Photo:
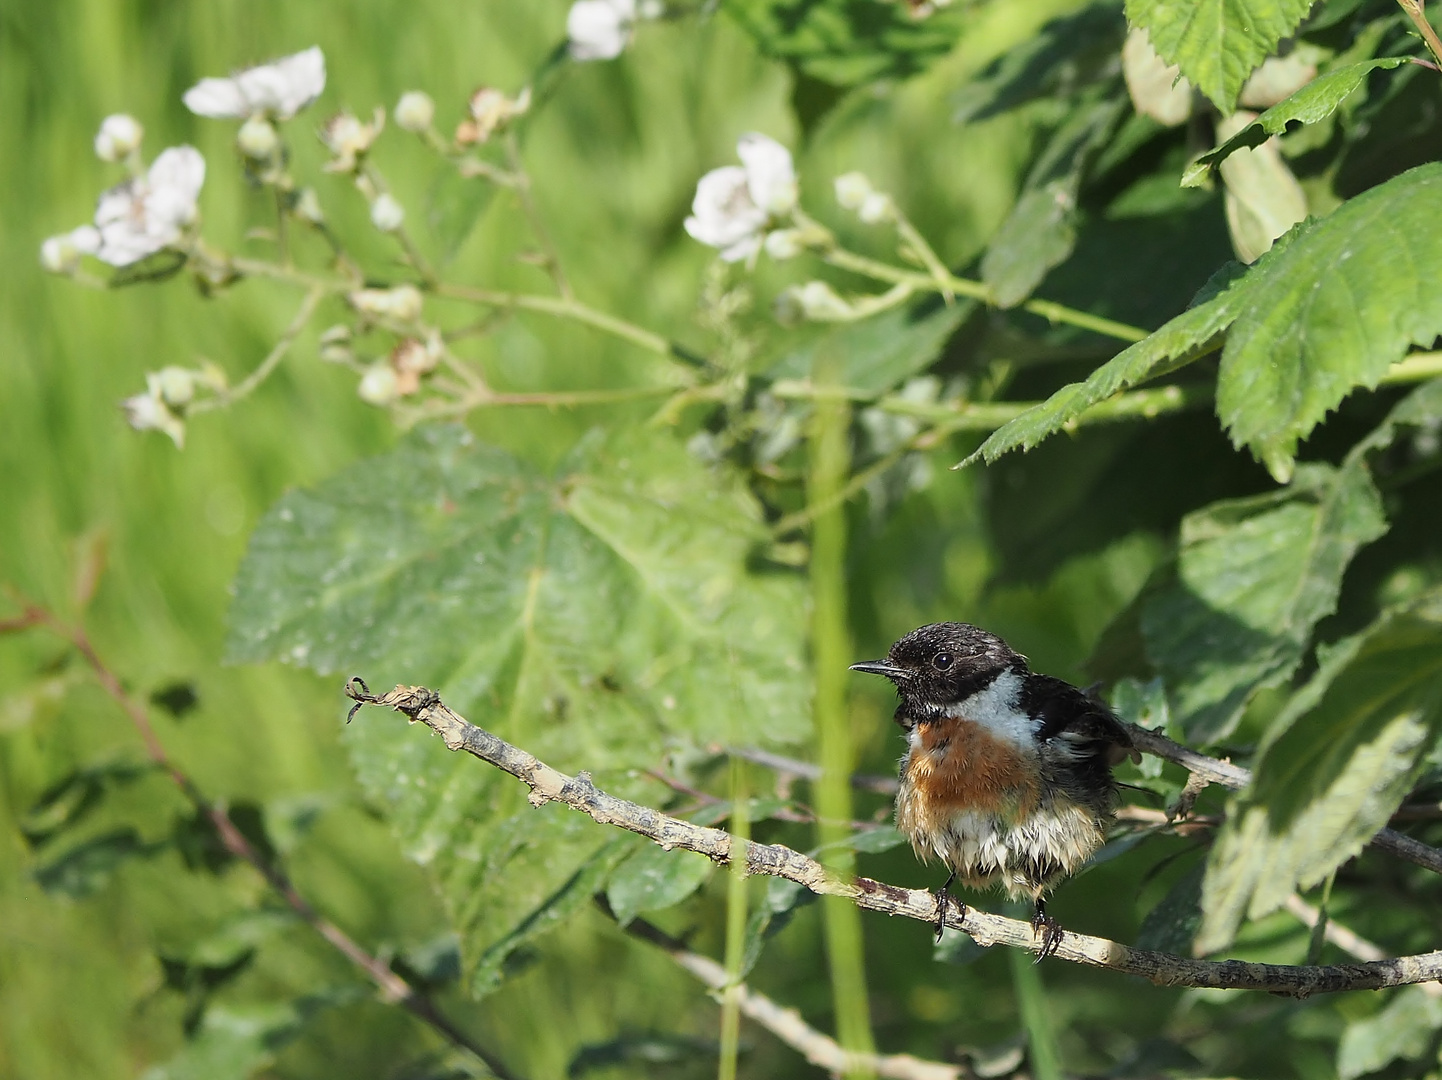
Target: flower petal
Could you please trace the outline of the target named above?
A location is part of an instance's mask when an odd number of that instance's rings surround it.
[[[694,239],[714,247],[725,248],[759,234],[768,216],[752,202],[745,170],[737,166],[726,166],[709,172],[700,179],[692,205],[693,215],[685,220],[685,229]]]
[[[747,133],[738,141],[737,150],[745,171],[752,201],[769,215],[777,216],[789,213],[797,204],[797,180],[790,152],[777,141],[759,133]]]
[[[232,119],[243,118],[249,114],[249,106],[236,79],[211,77],[203,79],[184,93],[182,101],[194,114],[217,119]]]
[[[570,56],[577,61],[606,60],[619,56],[629,42],[635,9],[634,0],[628,3],[623,0],[575,0],[567,15],[567,32]]]

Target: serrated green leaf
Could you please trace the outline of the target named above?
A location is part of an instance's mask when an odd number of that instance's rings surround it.
[[[1174,318],[1150,336],[1122,351],[1093,373],[1086,381],[1065,386],[1045,401],[995,431],[978,449],[961,463],[964,467],[980,459],[989,464],[1013,449],[1029,450],[1046,438],[1067,427],[1088,408],[1137,383],[1175,369],[1207,353],[1215,344],[1214,340],[1237,317],[1242,307],[1242,284],[1236,282],[1216,296]]]
[[[638,914],[674,906],[687,898],[707,881],[716,866],[707,857],[694,852],[665,850],[653,843],[646,843],[622,863],[610,878],[606,890],[607,900],[618,922],[624,926]]]
[[[1186,517],[1182,524],[1175,581],[1153,595],[1143,608],[1141,622],[1148,657],[1166,680],[1172,708],[1188,740],[1204,744],[1226,737],[1257,689],[1278,685],[1297,670],[1316,622],[1334,610],[1343,573],[1358,548],[1382,535],[1386,528],[1380,498],[1365,468],[1357,460],[1350,468],[1304,465],[1289,489],[1260,496],[1220,502]]]
[[[1406,58],[1389,57],[1348,65],[1326,73],[1266,111],[1236,134],[1192,163],[1183,174],[1181,184],[1185,187],[1196,187],[1205,183],[1209,172],[1236,151],[1259,146],[1272,136],[1284,133],[1289,123],[1314,124],[1332,114],[1362,83],[1373,70],[1391,69],[1407,62]]]
[[[456,710],[562,768],[618,770],[606,786],[645,797],[623,771],[653,765],[661,738],[793,744],[809,730],[808,688],[803,654],[804,594],[795,576],[751,574],[745,566],[753,546],[765,536],[756,505],[736,476],[703,468],[665,433],[645,432],[586,441],[556,477],[545,476],[502,452],[480,446],[460,427],[415,433],[393,453],[351,469],[311,492],[291,493],[259,525],[240,573],[231,621],[231,656],[245,661],[275,657],[329,671],[362,671],[375,682],[401,681],[438,687]],[[385,715],[365,713],[347,728],[347,742],[364,787],[383,807],[404,848],[435,880],[480,990],[494,985],[508,954],[584,902],[579,876],[613,838],[584,819],[554,807],[533,811],[513,783]],[[603,887],[603,872],[584,887]]]
[[[1231,112],[1241,88],[1254,69],[1295,29],[1313,6],[1314,0],[1126,0],[1126,15],[1131,24],[1145,29],[1156,52],[1180,71],[1225,114]]]
[[[768,374],[773,378],[809,379],[817,350],[826,349],[838,365],[837,380],[841,385],[869,394],[880,394],[930,366],[961,322],[975,310],[976,301],[959,299],[949,306],[932,299],[904,308],[897,308],[857,323],[847,323],[832,327],[789,352]]]
[[[1311,887],[1356,854],[1387,821],[1408,792],[1425,753],[1442,730],[1442,618],[1420,609],[1385,616],[1369,630],[1326,654],[1314,678],[1295,695],[1274,722],[1260,751],[1252,785],[1229,802],[1227,817],[1210,854],[1203,889],[1203,924],[1195,945],[1199,955],[1225,948],[1244,917],[1256,919],[1281,906],[1294,891]]]
[[[1345,203],[1328,218],[1301,227],[1290,240],[1261,261],[1245,279],[1247,301],[1228,334],[1220,368],[1217,393],[1218,414],[1236,446],[1247,445],[1283,483],[1290,475],[1297,443],[1358,385],[1371,387],[1412,345],[1429,346],[1442,332],[1442,292],[1434,284],[1442,275],[1442,234],[1434,227],[1442,212],[1442,164],[1417,167]]]
[[[1350,1080],[1380,1071],[1394,1060],[1418,1060],[1431,1049],[1435,1034],[1442,1026],[1442,999],[1425,992],[1425,987],[1411,986],[1399,990],[1380,1012],[1348,1025],[1338,1045],[1337,1072],[1340,1080]]]

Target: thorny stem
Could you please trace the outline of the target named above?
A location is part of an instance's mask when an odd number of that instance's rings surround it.
[[[437,1009],[435,1003],[325,917],[300,894],[283,870],[258,852],[230,818],[225,807],[206,798],[192,778],[171,759],[144,709],[125,689],[117,675],[102,661],[82,624],[68,624],[46,608],[26,602],[20,616],[0,621],[0,634],[41,626],[70,643],[87,663],[100,686],[132,721],[152,762],[166,773],[195,808],[210,820],[227,852],[254,868],[296,914],[330,944],[365,973],[377,986],[384,1001],[399,1005],[461,1048],[470,1052],[502,1080],[515,1080],[515,1075],[494,1054],[457,1027]]]
[[[928,891],[903,888],[865,878],[843,879],[805,855],[779,844],[744,843],[722,830],[701,826],[616,797],[597,788],[587,772],[569,777],[454,713],[428,688],[399,686],[385,695],[371,695],[358,679],[347,684],[347,694],[360,705],[375,704],[398,711],[442,736],[449,750],[464,751],[516,777],[530,788],[529,801],[536,807],[555,800],[594,819],[641,835],[667,847],[696,851],[724,865],[743,858],[748,872],[783,877],[819,894],[844,897],[861,908],[935,924],[939,914],[936,896]],[[1442,952],[1437,951],[1361,964],[1305,966],[1279,965],[1232,960],[1208,961],[1137,949],[1106,939],[1064,930],[1052,954],[1054,958],[1141,976],[1157,984],[1260,990],[1300,997],[1318,993],[1414,984],[1442,978]],[[1035,952],[1040,945],[1029,923],[994,915],[969,904],[963,911],[951,906],[944,924],[963,931],[983,946],[1002,944]]]
[[[954,294],[992,303],[991,289],[983,283],[957,277],[946,271],[940,281],[932,275],[895,266],[833,246],[822,252],[822,257],[828,264],[879,280],[896,284],[909,283],[920,289],[939,292],[944,282]],[[1028,300],[1019,305],[1021,309],[1053,322],[1071,325],[1131,343],[1145,339],[1150,331],[1093,315],[1054,302],[1042,300]]]
[[[1424,0],[1397,0],[1400,5],[1422,37],[1435,62],[1442,65],[1442,41],[1426,17],[1424,10]]]

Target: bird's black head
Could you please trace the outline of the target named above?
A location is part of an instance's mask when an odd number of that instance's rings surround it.
[[[966,623],[947,622],[923,626],[894,643],[885,660],[854,664],[850,669],[885,676],[893,682],[904,701],[896,719],[904,724],[907,718],[920,720],[987,687],[1000,675],[1009,670],[1026,672],[1026,660],[997,636]]]

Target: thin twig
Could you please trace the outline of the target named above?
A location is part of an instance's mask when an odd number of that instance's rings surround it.
[[[1375,962],[1387,959],[1387,953],[1379,946],[1329,917],[1324,929],[1324,936],[1326,940],[1351,956],[1365,962]],[[1321,916],[1320,910],[1305,901],[1300,895],[1293,893],[1284,904],[1285,909],[1310,928],[1314,928]],[[1427,982],[1420,984],[1420,989],[1429,996],[1442,998],[1442,983]]]
[[[1128,728],[1137,749],[1180,765],[1188,770],[1193,776],[1235,790],[1243,788],[1250,784],[1252,777],[1250,770],[1232,763],[1209,757],[1175,742],[1160,733],[1129,723]],[[1371,839],[1370,846],[1438,873],[1442,873],[1442,851],[1389,828],[1383,828]]]
[[[506,132],[505,147],[513,181],[512,186],[516,193],[522,210],[542,250],[542,260],[561,297],[569,301],[574,300],[574,293],[560,262],[558,250],[534,201],[530,177],[522,162],[517,138],[514,130]]]
[[[733,857],[744,859],[747,872],[786,878],[819,894],[842,896],[864,909],[911,918],[934,926],[941,915],[936,896],[929,891],[902,888],[865,878],[843,879],[814,860],[782,845],[741,842],[720,829],[699,826],[599,791],[587,773],[568,776],[455,714],[428,688],[398,686],[386,695],[371,695],[359,679],[347,683],[347,693],[358,705],[376,704],[399,711],[441,735],[449,749],[469,753],[522,780],[530,789],[529,802],[538,807],[555,800],[596,820],[645,836],[666,848],[693,850],[728,866]],[[1434,980],[1442,976],[1442,951],[1361,964],[1312,966],[1275,965],[1232,960],[1212,962],[1135,949],[1111,940],[1065,931],[1052,954],[1060,959],[1139,976],[1159,985],[1263,990],[1298,997],[1324,992],[1380,988]],[[983,946],[1000,944],[1035,952],[1041,947],[1030,924],[972,908],[948,905],[944,923],[966,933]]]
[[[262,362],[241,382],[234,387],[217,393],[214,397],[196,401],[189,408],[191,414],[227,407],[250,394],[264,382],[284,358],[297,337],[314,315],[316,309],[327,294],[327,290],[313,286],[303,300],[296,314]]]
[[[1423,39],[1436,62],[1442,63],[1442,42],[1426,17],[1424,11],[1424,0],[1397,0]]]
[[[1058,303],[1042,300],[1028,300],[1019,305],[1021,309],[1053,322],[1071,325],[1130,343],[1149,336],[1150,331],[1079,311]],[[930,274],[905,269],[834,247],[823,254],[825,261],[834,266],[893,284],[910,283],[921,289],[938,292],[943,284]],[[992,299],[991,289],[983,283],[947,274],[943,280],[953,293],[990,303]]]
[[[844,1050],[835,1040],[806,1023],[797,1010],[786,1008],[744,983],[731,983],[723,966],[710,958],[688,950],[684,944],[643,919],[635,918],[625,928],[626,932],[663,950],[681,967],[717,994],[729,992],[737,996],[741,1013],[802,1054],[808,1062],[833,1074],[855,1071],[859,1067],[888,1080],[958,1080],[967,1074],[961,1066],[925,1060],[905,1054],[851,1054]]]
[[[261,855],[233,822],[224,806],[208,800],[193,780],[169,757],[145,709],[125,689],[117,676],[100,658],[83,626],[68,624],[46,608],[27,603],[20,617],[0,622],[0,632],[43,626],[71,644],[84,659],[104,691],[130,719],[141,738],[148,757],[168,775],[193,806],[210,820],[227,852],[253,867],[304,922],[358,967],[376,984],[384,1001],[397,1004],[438,1031],[457,1046],[472,1053],[501,1080],[515,1080],[515,1075],[492,1053],[454,1025],[431,1000],[311,906],[279,867]]]

